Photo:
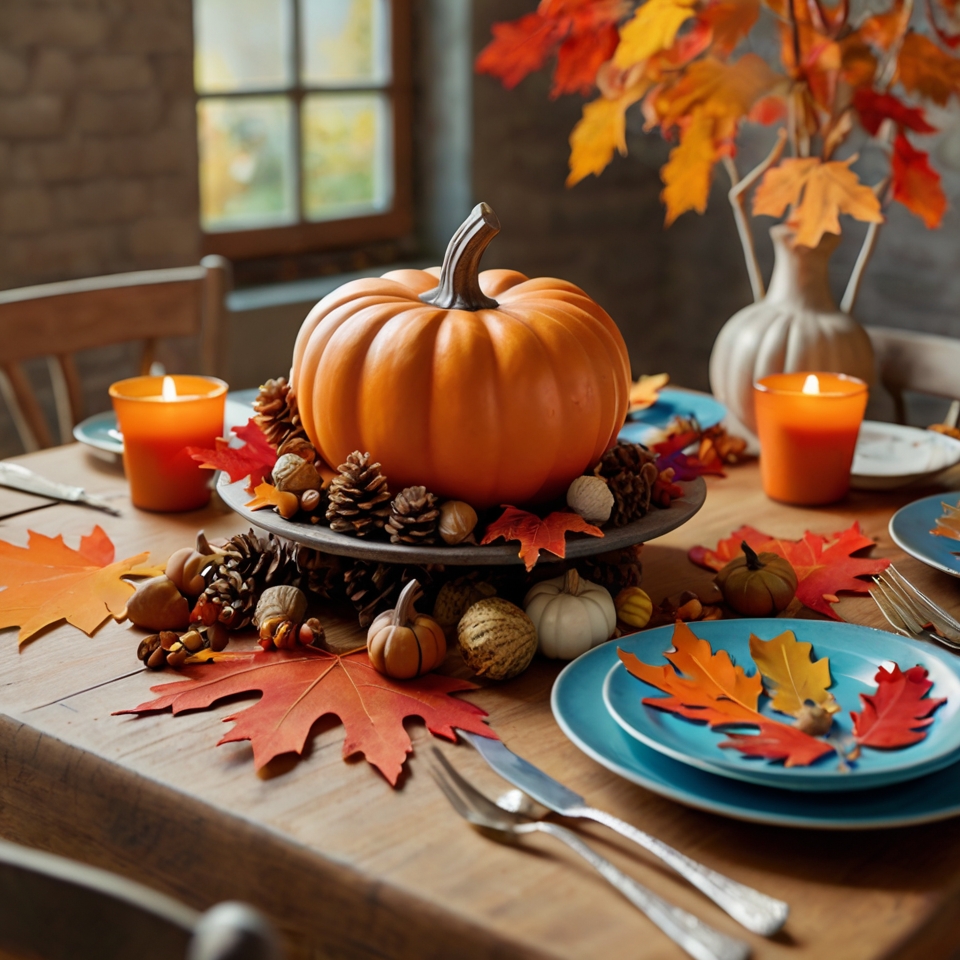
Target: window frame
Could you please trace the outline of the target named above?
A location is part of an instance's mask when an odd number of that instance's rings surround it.
[[[411,233],[413,228],[412,107],[413,92],[412,69],[412,21],[411,0],[390,0],[392,69],[390,82],[384,86],[329,88],[304,86],[301,79],[301,33],[299,0],[291,0],[294,32],[294,84],[287,88],[238,92],[201,94],[194,87],[194,103],[210,99],[233,99],[269,95],[283,95],[292,102],[295,114],[294,135],[294,161],[297,181],[298,219],[303,214],[303,193],[301,127],[301,108],[304,97],[316,92],[347,92],[372,89],[387,94],[392,104],[393,166],[393,201],[390,209],[382,213],[313,222],[301,220],[294,224],[238,230],[208,232],[201,229],[202,255],[219,254],[233,261],[326,251],[399,238]]]

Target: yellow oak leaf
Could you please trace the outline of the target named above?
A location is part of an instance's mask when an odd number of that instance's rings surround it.
[[[696,0],[648,0],[637,9],[633,18],[621,28],[620,41],[613,58],[616,65],[625,68],[644,61],[655,54],[672,46],[682,25],[695,15]]]
[[[943,51],[928,38],[916,33],[909,33],[903,40],[898,59],[899,80],[907,91],[921,96],[941,106],[945,106],[952,95],[960,97],[960,61]]]
[[[817,247],[824,233],[841,233],[838,215],[843,213],[865,222],[884,222],[879,201],[872,189],[861,183],[850,167],[856,156],[843,161],[822,162],[817,158],[789,158],[781,161],[779,165],[767,171],[754,196],[753,211],[755,215],[781,216],[789,206],[796,205],[789,221],[795,230],[796,243],[803,246]]]
[[[571,151],[569,159],[569,172],[566,182],[566,187],[572,187],[590,174],[599,175],[611,161],[615,150],[626,156],[627,148],[625,134],[625,113],[628,107],[640,99],[651,86],[650,80],[642,79],[615,98],[601,97],[584,105],[582,116],[571,133],[569,140]]]
[[[702,108],[695,111],[689,123],[682,132],[679,145],[671,151],[668,161],[661,169],[661,177],[665,186],[660,196],[666,208],[665,225],[669,226],[683,213],[693,209],[702,214],[706,208],[709,196],[712,168],[718,156],[713,134],[715,122]]]
[[[22,643],[46,626],[64,619],[90,636],[109,617],[122,619],[129,598],[136,588],[121,577],[128,576],[152,576],[162,572],[162,568],[147,565],[149,551],[114,563],[114,546],[102,528],[96,525],[90,534],[81,538],[79,549],[75,550],[66,545],[61,535],[54,538],[30,531],[27,548],[0,541],[0,622],[0,629],[19,626],[18,642]]]
[[[750,638],[750,652],[762,676],[768,683],[773,708],[782,713],[797,716],[806,702],[810,701],[831,713],[837,712],[839,707],[827,688],[832,684],[828,659],[812,660],[812,643],[797,641],[794,633],[788,630],[766,642],[751,633]]]

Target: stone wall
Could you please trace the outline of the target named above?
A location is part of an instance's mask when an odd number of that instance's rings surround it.
[[[199,255],[196,133],[193,94],[191,0],[1,0],[0,5],[0,289],[65,278],[197,262]]]

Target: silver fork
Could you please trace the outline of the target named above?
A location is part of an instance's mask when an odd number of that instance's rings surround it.
[[[892,564],[879,578],[887,587],[896,590],[914,610],[923,622],[929,622],[949,640],[960,641],[960,622],[929,598],[901,574]]]
[[[439,764],[431,766],[431,774],[457,813],[482,832],[502,842],[516,843],[521,836],[534,833],[545,833],[563,842],[588,862],[613,886],[679,946],[697,960],[746,960],[750,952],[750,945],[717,931],[686,911],[669,903],[625,874],[597,853],[569,829],[547,821],[530,821],[521,815],[504,810],[481,793],[460,775],[439,749],[432,747]]]
[[[874,577],[876,587],[869,591],[871,595],[884,617],[897,633],[907,637],[926,639],[954,651],[960,651],[960,643],[953,641],[931,629],[925,627],[926,618],[917,615],[911,604],[905,601],[902,594],[886,583],[882,582],[879,577]]]

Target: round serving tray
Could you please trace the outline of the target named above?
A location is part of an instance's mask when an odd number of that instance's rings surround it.
[[[217,480],[217,490],[221,498],[232,510],[252,524],[276,535],[331,554],[390,563],[439,563],[458,566],[499,565],[522,563],[516,541],[499,541],[491,545],[421,546],[399,545],[338,534],[324,526],[288,521],[269,509],[254,511],[245,506],[252,496],[245,488],[246,481],[231,483],[227,474],[220,473]],[[567,535],[566,555],[568,559],[582,558],[648,541],[672,531],[687,521],[701,508],[706,496],[705,481],[699,477],[679,484],[684,493],[666,509],[652,509],[645,517],[626,526],[606,531],[603,538],[580,534]],[[548,561],[554,556],[545,552],[544,559]]]

